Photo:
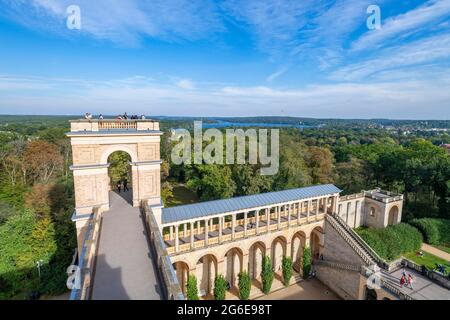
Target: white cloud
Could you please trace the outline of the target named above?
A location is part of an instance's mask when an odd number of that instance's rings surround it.
[[[361,62],[351,63],[339,68],[331,74],[330,78],[337,81],[348,80],[348,81],[363,80],[379,72],[389,70],[393,70],[408,66],[417,66],[439,60],[450,58],[450,33],[430,37],[405,44],[391,47],[381,50],[376,57],[366,59]]]
[[[149,79],[142,77],[133,77],[100,81],[88,81],[81,79],[62,79],[10,76],[0,76],[0,113],[81,114],[85,112],[100,113],[112,115],[126,111],[130,113],[154,115],[229,116],[271,115],[278,114],[326,118],[332,117],[357,118],[373,118],[378,117],[412,119],[410,118],[445,119],[450,117],[450,110],[447,105],[450,100],[450,77],[444,71],[431,80],[405,80],[398,82],[388,80],[369,83],[341,83],[325,85],[320,84],[290,89],[281,89],[267,86],[251,87],[198,84],[196,90],[188,90],[181,88],[171,80]],[[15,87],[11,88],[11,79],[14,79]],[[26,86],[26,90],[22,90],[21,83]]]
[[[181,88],[184,89],[191,90],[195,89],[195,86],[194,82],[188,79],[181,79],[177,81],[176,80],[176,85]]]
[[[88,0],[79,0],[75,2],[81,9],[81,33],[93,36],[100,39],[106,39],[122,45],[138,45],[142,37],[152,37],[168,41],[193,40],[205,38],[215,33],[225,31],[215,5],[212,0],[156,0],[148,1],[132,0],[120,1],[98,0],[94,1]],[[6,5],[1,14],[17,21],[30,28],[38,28],[47,31],[55,31],[67,36],[71,36],[79,32],[65,29],[66,11],[67,6],[75,4],[73,0],[18,0],[14,1],[6,0],[1,0]]]
[[[375,49],[380,46],[382,46],[389,40],[407,33],[416,32],[422,30],[420,29],[430,23],[434,24],[442,18],[448,18],[450,14],[450,1],[446,0],[430,0],[423,5],[417,8],[400,15],[388,18],[382,22],[382,28],[378,30],[372,30],[367,32],[352,44],[352,50],[358,51],[368,49]]]

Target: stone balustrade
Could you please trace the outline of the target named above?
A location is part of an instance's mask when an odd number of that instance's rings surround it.
[[[70,121],[71,129],[71,133],[78,132],[97,132],[122,131],[160,131],[159,121],[138,119],[139,120],[107,119],[94,119],[90,120],[84,119]]]

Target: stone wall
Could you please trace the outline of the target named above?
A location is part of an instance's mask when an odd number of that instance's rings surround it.
[[[341,298],[347,300],[357,300],[361,299],[360,294],[360,286],[361,276],[359,272],[350,270],[334,269],[333,268],[321,265],[315,265],[314,267],[316,271],[316,277],[324,284],[328,287]]]

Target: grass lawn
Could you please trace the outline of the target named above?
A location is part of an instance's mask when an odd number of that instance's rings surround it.
[[[185,187],[186,186],[180,185],[175,185],[173,188],[173,197],[170,199],[165,203],[165,207],[170,207],[188,204],[199,202],[199,200],[196,194]]]
[[[420,265],[425,265],[427,268],[431,269],[435,269],[436,263],[446,266],[447,270],[447,272],[450,271],[450,263],[445,260],[435,256],[429,253],[424,251],[424,256],[422,257],[418,256],[416,252],[412,252],[410,253],[404,254],[404,257]]]

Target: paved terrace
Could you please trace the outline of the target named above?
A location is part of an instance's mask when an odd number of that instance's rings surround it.
[[[400,290],[413,298],[419,300],[450,300],[450,290],[447,289],[435,283],[428,278],[422,275],[418,272],[412,269],[408,268],[402,268],[390,274],[383,272],[383,279],[388,281],[395,286]],[[400,279],[404,270],[407,274],[411,274],[416,282],[413,282],[413,290],[408,286],[400,287]]]
[[[100,237],[92,296],[92,300],[159,300],[163,298],[159,285],[157,271],[154,265],[154,260],[150,252],[146,236],[146,231],[138,208],[133,208],[129,203],[131,199],[131,192],[121,193],[122,196],[110,191],[111,209],[104,213]]]

